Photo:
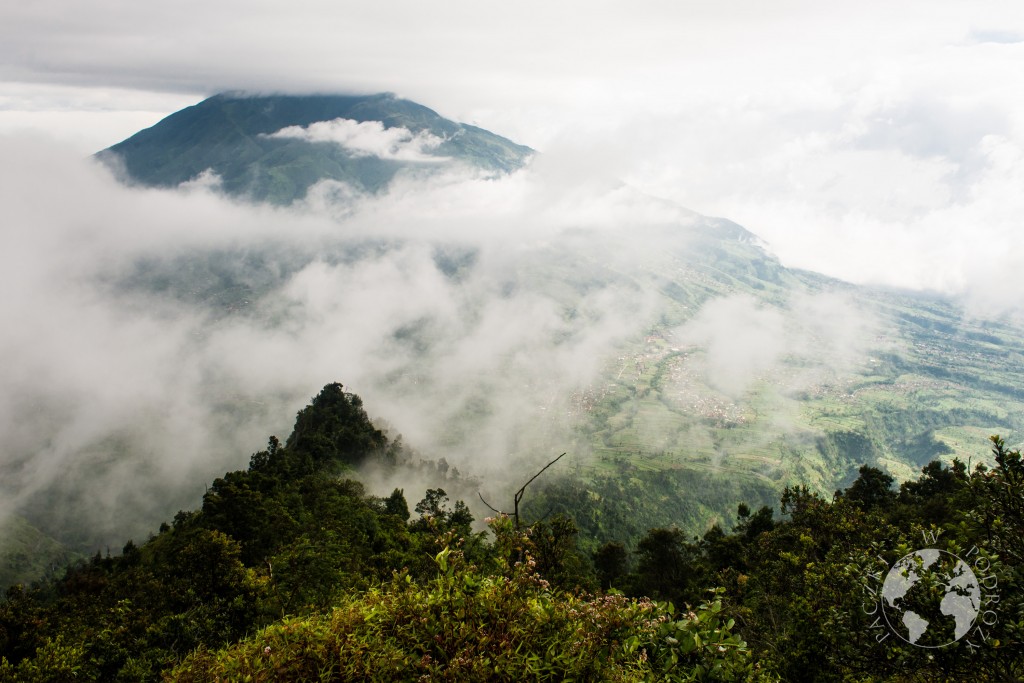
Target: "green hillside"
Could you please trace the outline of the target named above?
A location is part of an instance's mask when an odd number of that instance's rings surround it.
[[[671,340],[671,331],[681,319],[655,327],[608,366],[603,383],[576,398],[581,417],[580,448],[588,446],[596,456],[593,467],[606,471],[625,457],[640,469],[698,468],[783,482],[802,482],[824,491],[848,479],[860,464],[875,464],[904,480],[933,458],[968,460],[975,451],[970,445],[994,432],[1020,442],[1024,424],[1024,332],[1012,324],[968,319],[954,304],[938,299],[860,288],[855,292],[884,326],[859,364],[839,372],[825,372],[820,359],[801,354],[786,355],[739,396],[726,394],[709,384],[704,373],[707,349]],[[792,378],[815,370],[815,380],[803,387],[793,383]],[[724,286],[720,297],[750,290],[741,287]],[[840,291],[852,288],[831,282]]]

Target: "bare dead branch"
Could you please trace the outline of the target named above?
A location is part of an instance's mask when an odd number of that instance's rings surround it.
[[[478,490],[478,495],[481,501],[490,509],[497,514],[503,515],[506,514],[490,505],[483,497],[482,494]]]
[[[526,488],[546,470],[568,453],[564,452],[549,462],[529,479],[514,495],[514,511],[513,515],[516,529],[520,528],[519,505],[525,493]],[[494,512],[500,515],[504,515],[507,513],[500,511],[487,502],[478,490],[478,496],[485,505]],[[552,513],[549,511],[541,521]]]
[[[536,479],[546,470],[567,454],[564,452],[548,463],[524,484],[516,493],[514,497],[514,513],[515,525],[518,530],[520,525],[519,508],[519,504],[523,496],[528,485]]]

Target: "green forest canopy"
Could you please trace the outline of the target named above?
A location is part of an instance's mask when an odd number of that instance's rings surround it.
[[[249,467],[213,481],[199,510],[180,513],[141,546],[129,541],[118,556],[98,555],[70,566],[60,578],[10,588],[0,606],[0,681],[103,680],[477,680],[786,680],[803,681],[1018,680],[1024,676],[1022,562],[1024,551],[1024,468],[1020,454],[993,437],[993,468],[929,463],[918,478],[899,487],[882,471],[864,465],[852,485],[828,499],[799,486],[782,492],[779,519],[771,507],[739,506],[735,524],[690,539],[677,528],[651,528],[633,537],[581,544],[572,508],[585,515],[586,497],[573,497],[569,484],[550,483],[542,497],[554,500],[562,486],[570,503],[564,511],[518,530],[502,515],[489,521],[491,534],[476,532],[469,509],[438,487],[411,509],[400,489],[385,498],[370,496],[352,476],[352,468],[370,459],[392,467],[405,467],[401,444],[392,442],[368,420],[359,398],[331,383],[298,414],[294,431],[284,443],[271,436],[267,449],[253,455]],[[880,594],[883,580],[900,559],[924,547],[964,559],[981,585],[974,595],[978,614],[965,633],[938,648],[912,645]],[[922,616],[938,639],[954,627],[941,599],[950,584],[918,567],[922,578],[899,606]]]

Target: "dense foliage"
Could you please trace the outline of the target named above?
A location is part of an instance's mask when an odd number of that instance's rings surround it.
[[[667,605],[615,595],[594,596],[559,593],[538,573],[529,537],[515,532],[508,517],[494,520],[496,566],[485,573],[467,563],[464,554],[447,544],[434,558],[440,571],[435,578],[418,585],[406,572],[396,573],[391,582],[343,597],[330,613],[284,620],[229,648],[215,653],[201,648],[169,676],[176,681],[238,680],[267,681],[290,680],[379,681],[439,679],[460,681],[521,680],[746,680],[760,675],[742,639],[731,631],[735,622],[724,617],[720,600],[706,603],[677,620]]]
[[[299,413],[292,436],[252,456],[249,467],[213,481],[198,511],[180,513],[144,544],[127,543],[119,556],[99,555],[71,566],[60,579],[10,588],[0,606],[0,680],[422,680],[770,680],[815,681],[1018,680],[1024,677],[1024,592],[1024,468],[1020,453],[993,438],[994,467],[930,464],[898,489],[886,473],[865,465],[856,481],[829,500],[800,486],[784,490],[779,519],[770,507],[740,506],[733,528],[714,527],[695,539],[676,528],[657,527],[611,539],[613,531],[631,528],[602,517],[594,487],[613,496],[612,482],[553,483],[536,496],[546,504],[565,493],[555,515],[518,529],[506,516],[490,520],[491,534],[475,532],[468,507],[434,488],[411,510],[401,490],[376,498],[346,476],[357,465],[407,466],[404,450],[371,424],[358,398],[332,383]],[[969,565],[981,586],[972,598],[961,585],[959,600],[974,599],[979,614],[952,643],[910,642],[883,602],[882,587],[899,560],[922,547],[941,550]],[[925,577],[905,597],[937,629],[954,624],[941,594],[950,587]],[[583,521],[587,543],[578,543],[576,518]]]
[[[1002,440],[993,436],[994,468],[979,467],[971,474],[956,460],[950,468],[936,461],[924,467],[921,476],[894,489],[891,476],[865,465],[853,485],[828,500],[802,487],[787,488],[780,499],[784,520],[777,520],[768,506],[755,511],[741,504],[736,525],[729,533],[717,526],[689,542],[678,529],[652,528],[629,554],[622,543],[608,542],[593,555],[602,587],[620,587],[633,594],[685,604],[697,602],[708,585],[721,586],[728,606],[761,665],[788,681],[899,681],[1024,680],[1024,591],[1022,587],[1022,539],[1024,532],[1024,469],[1019,451],[1008,450]],[[968,567],[979,588],[966,612],[978,611],[965,633],[935,642],[911,641],[883,590],[902,557],[927,548],[943,551]],[[923,571],[918,604],[933,606],[931,613],[921,610],[936,630],[945,623],[953,634],[954,610],[945,595],[953,582],[931,581]],[[967,591],[952,589],[953,595],[969,596]]]

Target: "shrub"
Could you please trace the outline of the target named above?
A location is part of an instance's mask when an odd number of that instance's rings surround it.
[[[328,614],[283,621],[236,645],[217,651],[199,649],[171,674],[170,679],[182,682],[220,680],[268,681],[291,680],[349,681],[449,680],[468,681],[519,680],[633,681],[749,680],[757,676],[744,642],[721,615],[721,602],[716,599],[676,621],[671,605],[617,595],[574,594],[556,591],[536,572],[536,564],[528,552],[519,552],[529,541],[512,530],[506,518],[491,523],[497,537],[496,547],[508,550],[496,572],[486,576],[465,560],[457,544],[449,544],[435,556],[439,576],[424,584],[415,584],[407,573],[396,573],[390,582],[361,593],[349,594]]]

